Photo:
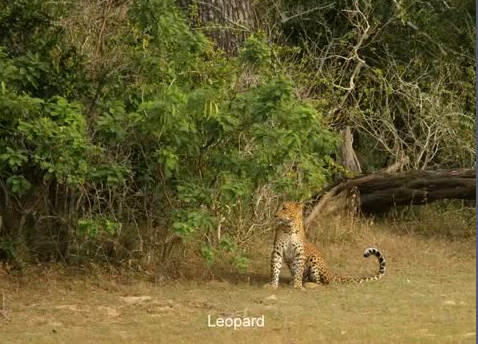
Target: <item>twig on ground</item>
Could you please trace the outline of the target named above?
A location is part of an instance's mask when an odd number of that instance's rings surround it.
[[[2,293],[2,307],[0,311],[0,314],[8,321],[10,321],[9,316],[8,318],[5,306],[5,296],[3,292]]]

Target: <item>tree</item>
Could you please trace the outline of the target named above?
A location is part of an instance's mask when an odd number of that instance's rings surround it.
[[[229,54],[236,54],[243,41],[251,34],[254,25],[253,6],[251,0],[207,0],[203,1],[193,0],[179,0],[180,5],[188,14],[191,20],[192,26],[201,30],[214,41],[217,46]]]

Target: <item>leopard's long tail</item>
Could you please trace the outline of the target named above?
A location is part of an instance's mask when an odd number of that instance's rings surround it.
[[[376,256],[378,260],[379,264],[379,270],[376,274],[371,276],[358,278],[350,277],[333,276],[332,279],[333,282],[338,282],[345,283],[350,282],[361,283],[369,281],[378,280],[385,274],[386,268],[386,264],[385,259],[382,253],[378,249],[374,248],[367,248],[364,252],[364,257],[366,258],[372,255]]]

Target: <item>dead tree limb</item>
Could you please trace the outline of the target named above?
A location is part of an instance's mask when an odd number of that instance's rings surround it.
[[[7,320],[5,321],[10,321],[9,316],[8,318],[7,313],[5,305],[5,296],[3,292],[2,293],[2,306],[0,310],[0,314]]]
[[[476,171],[472,169],[457,169],[459,170],[412,171],[393,173],[380,173],[361,176],[346,180],[326,189],[314,198],[313,207],[306,219],[307,224],[320,214],[329,214],[349,209],[352,201],[364,214],[375,214],[384,212],[394,206],[409,205],[420,205],[444,199],[457,199],[476,200]]]

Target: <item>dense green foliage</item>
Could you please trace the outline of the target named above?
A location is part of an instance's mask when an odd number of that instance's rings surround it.
[[[291,79],[261,57],[271,53],[259,38],[251,38],[240,58],[228,60],[215,51],[203,35],[191,31],[172,1],[137,1],[129,8],[121,23],[113,23],[107,41],[98,43],[105,46],[84,46],[88,34],[78,22],[83,9],[60,2],[16,1],[7,3],[1,19],[1,35],[0,76],[2,88],[0,96],[0,177],[8,194],[13,196],[21,207],[36,195],[48,203],[35,218],[37,225],[42,216],[49,216],[44,225],[54,227],[53,231],[66,242],[62,249],[62,255],[75,253],[86,238],[97,238],[102,235],[114,236],[138,228],[164,226],[186,238],[200,229],[206,232],[216,227],[222,213],[231,206],[252,199],[257,188],[267,184],[283,194],[302,199],[325,184],[335,165],[330,157],[337,146],[337,137],[322,126],[320,110],[298,99]],[[260,79],[254,87],[240,89],[238,78],[249,68],[260,68]],[[6,242],[14,241],[16,234],[27,235],[10,228]],[[302,188],[297,188],[298,178]]]
[[[192,30],[172,0],[143,0],[117,5],[89,2],[0,0],[0,208],[0,257],[18,260],[60,258],[69,260],[92,255],[132,260],[156,251],[159,244],[166,247],[171,237],[206,238],[202,253],[211,262],[217,249],[230,252],[239,267],[246,261],[234,238],[238,231],[250,226],[243,221],[251,216],[266,189],[268,197],[305,199],[325,185],[340,168],[335,158],[340,141],[327,111],[344,96],[344,90],[332,87],[339,75],[350,69],[337,69],[332,59],[322,74],[310,73],[320,53],[310,51],[310,42],[325,46],[323,29],[297,22],[295,26],[282,25],[279,32],[257,32],[248,39],[237,57],[228,58],[198,30]],[[369,151],[380,140],[367,125],[388,117],[396,130],[409,131],[402,137],[417,137],[428,123],[456,126],[459,142],[444,134],[436,149],[441,153],[428,159],[435,165],[469,165],[474,142],[470,133],[474,126],[474,65],[468,55],[474,48],[474,35],[454,29],[455,23],[472,11],[459,1],[449,28],[442,25],[444,12],[425,8],[426,16],[419,16],[411,3],[398,14],[399,21],[376,34],[381,36],[359,50],[368,64],[352,97],[358,101],[347,108],[351,115],[347,122],[357,120],[363,159],[371,170],[394,157],[389,151]],[[346,51],[358,35],[341,15],[349,5],[345,2],[317,15],[331,27],[336,55]],[[424,27],[442,49],[409,37],[403,45],[392,44],[410,35],[407,20]],[[384,0],[373,6],[374,29],[390,19]],[[401,83],[417,79],[418,94],[401,89]],[[403,140],[401,149],[411,155],[420,143]],[[309,2],[282,4],[288,10],[307,8]],[[418,123],[403,118],[404,108],[409,115],[420,110]],[[393,145],[393,131],[389,132],[382,145]],[[448,60],[438,54],[436,49],[447,51]],[[303,97],[303,87],[315,90]],[[464,153],[458,147],[465,141],[468,146]],[[441,78],[440,88],[434,88],[436,78]],[[462,39],[465,44],[455,47],[456,39]]]

